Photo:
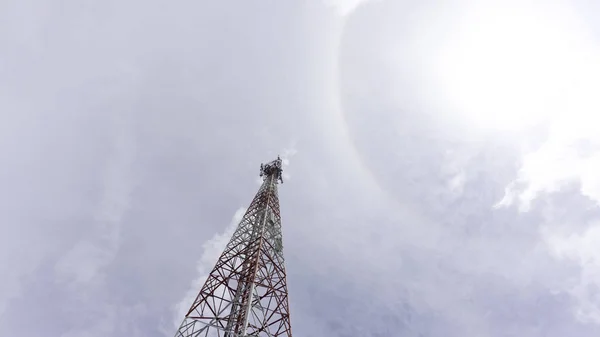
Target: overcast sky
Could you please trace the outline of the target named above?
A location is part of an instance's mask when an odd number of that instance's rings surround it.
[[[598,336],[600,332],[600,81],[600,27],[595,16],[600,6],[588,1],[505,1],[299,0],[282,1],[128,0],[82,1],[1,0],[0,11],[0,336],[115,337],[130,336],[171,337],[256,191],[259,165],[281,155],[285,160],[285,183],[279,187],[293,336],[372,337],[533,337]]]

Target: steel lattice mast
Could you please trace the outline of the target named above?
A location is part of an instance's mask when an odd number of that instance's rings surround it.
[[[281,158],[276,160],[261,166],[260,172],[263,182],[229,242],[217,262],[184,319],[175,337],[243,337],[247,336],[274,337],[279,336],[292,337],[282,242],[281,221],[277,188],[278,182],[282,182],[282,165]]]

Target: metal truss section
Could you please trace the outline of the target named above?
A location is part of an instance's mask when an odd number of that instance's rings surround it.
[[[260,174],[263,178],[263,182],[229,242],[217,262],[184,319],[174,337],[274,337],[281,336],[292,337],[291,330],[285,267],[284,262],[280,212],[277,188],[278,182],[282,182],[282,163],[279,159],[261,166]]]

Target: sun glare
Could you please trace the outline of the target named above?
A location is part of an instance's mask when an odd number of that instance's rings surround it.
[[[485,7],[473,8],[459,19],[460,23],[450,35],[438,56],[437,74],[447,99],[452,103],[455,110],[465,114],[468,119],[480,127],[499,129],[519,129],[540,122],[553,119],[558,115],[572,112],[570,108],[574,105],[584,106],[586,111],[590,111],[590,104],[600,107],[594,97],[581,97],[581,87],[595,86],[598,82],[598,58],[594,53],[592,44],[585,38],[586,34],[567,9],[529,8],[525,9],[516,4],[515,8]]]

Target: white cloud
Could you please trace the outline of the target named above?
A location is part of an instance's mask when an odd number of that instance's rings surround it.
[[[289,147],[284,149],[281,155],[282,162],[283,166],[288,166],[290,163],[290,158],[291,158],[297,154],[297,151],[295,147],[295,144],[293,144],[293,145]]]
[[[108,159],[104,171],[101,199],[93,217],[93,224],[88,237],[79,241],[64,255],[59,259],[55,266],[55,276],[57,283],[66,285],[72,292],[74,299],[72,307],[76,307],[79,312],[97,312],[92,321],[84,327],[73,327],[62,336],[104,336],[112,334],[121,329],[119,325],[125,314],[117,314],[132,309],[113,304],[106,295],[105,282],[106,275],[104,269],[113,262],[119,249],[122,223],[122,219],[130,206],[130,198],[134,187],[133,164],[135,157],[136,146],[130,126],[122,116],[115,116],[113,132],[110,138],[114,140],[112,153]],[[74,308],[67,307],[70,311]]]
[[[290,159],[297,154],[295,143],[294,143],[289,147],[284,149],[280,157],[282,160],[282,165],[284,170],[283,175],[283,177],[284,181],[287,180],[291,179],[291,175],[287,170],[290,164]]]
[[[536,150],[524,154],[523,161],[516,180],[507,189],[504,199],[500,202],[498,206],[509,206],[517,201],[522,211],[528,211],[530,203],[542,193],[550,193],[558,191],[564,186],[573,182],[581,184],[581,194],[600,204],[600,178],[596,172],[600,172],[600,135],[597,131],[598,120],[598,111],[600,111],[600,98],[597,94],[600,89],[600,64],[598,56],[600,51],[593,51],[582,52],[579,62],[585,65],[580,67],[571,76],[573,81],[564,96],[557,99],[549,126],[548,138],[545,143]]]
[[[11,240],[14,242],[2,242],[2,247],[0,247],[0,273],[2,276],[2,282],[0,282],[0,321],[9,304],[10,300],[21,295],[22,287],[21,280],[34,271],[37,267],[41,260],[34,250],[27,251],[23,248],[24,244],[18,240]],[[39,242],[35,239],[28,242],[33,247]],[[11,265],[18,259],[18,269]],[[38,243],[43,244],[43,242]]]
[[[581,269],[579,277],[568,287],[568,291],[576,300],[578,305],[575,310],[576,317],[585,322],[594,322],[600,324],[600,223],[596,223],[588,228],[584,233],[567,233],[547,228],[543,230],[544,241],[550,253],[555,257],[559,259],[568,259],[574,261],[580,265]]]
[[[600,138],[595,135],[582,133],[567,138],[561,130],[555,130],[548,141],[537,150],[524,156],[523,164],[520,170],[518,179],[508,187],[504,198],[499,205],[507,206],[517,201],[522,211],[529,211],[530,203],[542,193],[550,193],[558,191],[566,185],[577,182],[581,184],[581,193],[600,204],[600,180],[595,172],[600,172]],[[579,120],[581,124],[586,124],[586,120]]]
[[[528,212],[533,208],[532,202],[542,196],[559,192],[567,187],[578,186],[580,194],[596,204],[600,205],[600,136],[597,132],[598,114],[600,107],[600,98],[596,95],[600,87],[600,63],[583,58],[581,62],[587,66],[574,75],[573,85],[556,106],[556,112],[550,121],[547,139],[539,148],[524,154],[517,178],[507,186],[504,197],[495,207],[518,206],[521,212]],[[563,283],[561,290],[571,294],[576,303],[575,314],[580,321],[600,323],[600,263],[600,227],[597,223],[573,222],[549,218],[541,231],[543,240],[551,256],[558,260],[567,260],[579,266],[580,274],[571,281]]]
[[[110,137],[114,140],[112,156],[108,160],[104,172],[102,196],[94,218],[95,223],[91,237],[76,243],[72,249],[58,261],[55,267],[57,281],[66,282],[75,286],[97,282],[100,270],[112,262],[118,250],[119,240],[123,217],[130,205],[130,197],[134,184],[134,179],[132,170],[135,157],[135,142],[129,126],[125,120],[117,116],[114,122],[114,134]]]
[[[461,153],[457,151],[448,150],[444,154],[444,160],[441,169],[441,173],[446,182],[446,187],[452,195],[454,197],[459,197],[462,195],[467,178],[466,168],[468,167],[472,154],[465,152]]]
[[[372,0],[324,0],[325,4],[335,9],[340,16],[346,16],[350,14],[355,10],[361,5],[369,1],[374,1]]]
[[[191,284],[184,297],[174,306],[173,331],[165,331],[165,335],[172,336],[181,323],[185,315],[189,309],[213,267],[229,241],[247,209],[241,206],[235,213],[230,223],[224,232],[216,234],[209,240],[202,244],[202,254],[196,265],[198,276]]]

